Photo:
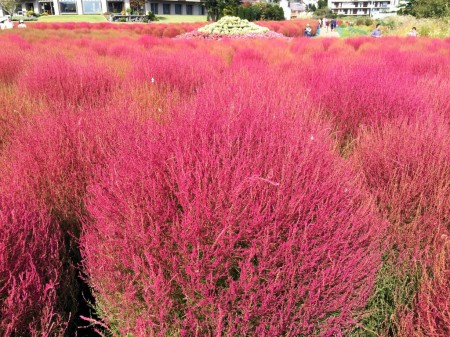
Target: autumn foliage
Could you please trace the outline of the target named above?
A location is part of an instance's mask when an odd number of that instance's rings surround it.
[[[26,30],[0,33],[0,44],[6,48],[0,60],[0,336],[70,336],[86,324],[109,336],[448,336],[450,332],[450,40],[394,38],[312,39],[183,40],[170,38],[200,27],[195,24],[163,25],[63,24],[35,24]],[[270,28],[289,36],[302,35],[305,22],[266,22]],[[82,312],[83,284],[88,286],[92,296],[90,313]]]

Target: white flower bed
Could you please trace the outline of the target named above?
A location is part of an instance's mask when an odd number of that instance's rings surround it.
[[[264,27],[259,26],[244,19],[240,19],[239,17],[225,16],[218,21],[214,23],[210,24],[198,29],[199,32],[206,34],[231,35],[259,34],[263,34],[269,32],[269,29]]]

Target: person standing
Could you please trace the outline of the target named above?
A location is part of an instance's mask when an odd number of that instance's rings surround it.
[[[5,24],[5,29],[12,29],[14,27],[13,23],[10,18],[8,18]]]
[[[27,27],[23,20],[20,20],[19,23],[18,28],[26,28]]]
[[[417,33],[416,27],[412,27],[412,30],[409,32],[408,32],[407,36],[415,37],[419,36],[418,31]]]
[[[333,31],[336,27],[337,26],[336,21],[337,20],[333,19],[331,21],[331,31]]]
[[[381,31],[379,27],[382,25],[378,24],[377,24],[375,29],[372,31],[371,36],[374,37],[378,38],[381,37]]]
[[[322,28],[325,28],[326,27],[328,31],[327,20],[328,19],[324,18],[322,20]]]

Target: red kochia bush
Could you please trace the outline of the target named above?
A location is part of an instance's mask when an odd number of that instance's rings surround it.
[[[103,162],[104,154],[114,148],[116,126],[125,128],[127,124],[125,116],[119,120],[105,112],[97,112],[75,113],[62,112],[58,115],[39,114],[23,122],[22,126],[11,135],[10,144],[5,150],[4,157],[8,159],[1,162],[0,189],[0,302],[1,306],[0,335],[9,336],[14,333],[18,336],[56,336],[63,334],[66,324],[74,321],[78,303],[78,289],[76,285],[77,261],[81,258],[75,241],[81,230],[78,218],[84,211],[82,203],[86,186],[95,167]],[[73,326],[69,326],[68,333],[72,332]]]
[[[53,107],[58,108],[72,108],[82,107],[86,108],[97,107],[103,107],[110,101],[112,92],[117,80],[112,72],[103,65],[94,62],[81,59],[73,60],[60,56],[46,55],[35,62],[21,79],[20,84],[20,88],[32,97],[36,97],[43,100]]]
[[[326,130],[314,123],[269,109],[248,109],[241,103],[206,111],[201,108],[215,103],[206,94],[200,102],[207,102],[174,116],[172,123],[161,128],[152,124],[145,133],[138,131],[121,136],[127,140],[106,168],[88,188],[87,209],[90,217],[81,240],[85,269],[105,323],[118,335],[148,336],[174,334],[186,336],[252,336],[343,335],[365,305],[379,262],[379,236],[384,226],[373,216],[369,202],[348,167],[331,151]],[[219,84],[210,91],[218,93]]]
[[[437,235],[448,234],[448,220],[450,216],[450,202],[449,195],[450,167],[448,163],[450,156],[450,133],[447,123],[444,118],[431,115],[418,117],[411,120],[397,119],[387,123],[381,129],[372,131],[366,130],[359,141],[359,145],[354,155],[357,165],[364,174],[367,185],[378,200],[380,208],[384,214],[394,226],[392,239],[397,239],[400,246],[410,249],[418,245],[431,244]],[[418,254],[427,252],[422,249],[412,250],[415,260],[423,257]],[[437,221],[436,225],[429,224],[431,219]]]
[[[400,69],[388,66],[376,59],[369,63],[347,64],[343,63],[339,66],[334,66],[328,69],[322,74],[320,70],[314,75],[316,80],[312,94],[318,105],[329,115],[336,125],[337,136],[342,139],[349,135],[356,136],[361,126],[380,126],[384,121],[398,117],[412,117],[418,112],[428,111],[429,103],[424,98],[423,93],[410,81],[412,77]]]
[[[146,55],[141,57],[135,61],[134,66],[130,74],[130,78],[141,82],[152,83],[156,86],[165,86],[169,88],[173,88],[184,94],[188,94],[192,93],[198,88],[216,79],[225,68],[225,62],[219,56],[208,54],[203,51],[185,47],[185,41],[177,41],[172,50],[152,50]],[[200,68],[197,64],[201,64]]]
[[[391,249],[398,257],[398,261],[393,262],[398,266],[405,266],[396,270],[399,280],[413,274],[419,274],[419,284],[413,295],[414,308],[403,308],[404,303],[396,303],[398,312],[400,335],[411,336],[448,336],[450,326],[450,258],[448,249],[450,244],[450,131],[446,119],[430,115],[418,117],[408,121],[396,120],[387,123],[379,130],[364,133],[355,153],[356,164],[364,174],[367,184],[378,201],[380,209],[390,222],[389,237]]]
[[[71,296],[70,282],[66,282],[67,275],[63,275],[63,263],[60,258],[62,253],[60,232],[58,226],[45,212],[39,211],[38,207],[17,192],[15,187],[2,182],[0,198],[0,336],[63,336],[69,319],[68,311],[63,312],[61,297],[57,293],[64,293],[67,297]],[[63,310],[70,310],[68,306]],[[63,304],[68,305],[70,300]]]
[[[23,60],[20,56],[21,52],[17,47],[12,49],[13,46],[5,46],[5,49],[3,51],[3,41],[0,40],[0,43],[2,43],[2,55],[0,58],[0,86],[7,84],[13,83],[19,74],[23,64]]]

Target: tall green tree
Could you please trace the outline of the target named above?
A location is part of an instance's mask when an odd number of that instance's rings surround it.
[[[405,4],[401,7],[399,13],[402,14],[412,15],[421,18],[429,18],[433,17],[438,18],[443,17],[450,16],[450,0],[410,0]]]
[[[237,8],[239,4],[239,0],[206,0],[204,3],[207,12],[208,20],[215,21],[219,20],[222,16],[227,15],[236,15],[237,11]]]
[[[327,0],[318,0],[317,5],[318,3],[318,8],[316,9],[321,9],[327,7],[328,5],[328,4]]]
[[[0,6],[3,10],[5,12],[11,16],[12,17],[15,10],[18,4],[20,4],[21,3],[17,0],[0,0]]]
[[[413,15],[420,18],[437,17],[444,17],[450,15],[450,0],[416,0],[413,6]]]
[[[137,12],[139,13],[143,12],[142,8],[143,8],[145,4],[145,0],[130,0],[130,8],[131,8],[133,12]],[[3,0],[0,0],[1,1]]]

